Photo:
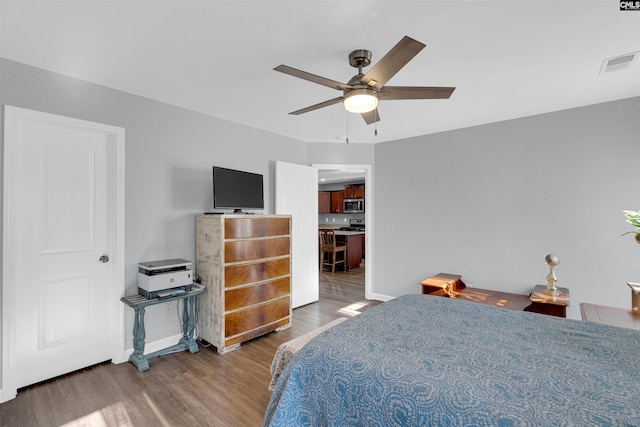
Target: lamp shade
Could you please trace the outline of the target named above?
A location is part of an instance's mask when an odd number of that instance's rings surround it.
[[[346,110],[355,113],[363,113],[371,111],[377,108],[378,100],[376,93],[372,88],[357,88],[349,91],[345,94],[343,102]]]

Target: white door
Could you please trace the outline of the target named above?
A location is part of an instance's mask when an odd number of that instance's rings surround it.
[[[117,256],[118,242],[116,235],[117,222],[114,138],[124,137],[124,130],[107,126],[105,130],[82,121],[5,106],[5,214],[4,260],[3,293],[7,298],[4,302],[3,326],[8,336],[3,333],[3,398],[12,390],[113,358],[117,307],[113,302],[121,296],[114,283],[121,280],[113,259]]]
[[[318,242],[318,200],[317,196],[318,188],[318,181],[317,168],[277,161],[276,165],[275,188],[276,214],[287,214],[292,215],[292,307],[294,308],[317,301],[319,297],[319,265]]]

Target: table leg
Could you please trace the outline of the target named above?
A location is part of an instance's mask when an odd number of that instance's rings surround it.
[[[129,359],[138,369],[141,372],[145,371],[149,369],[149,364],[147,359],[144,355],[145,338],[146,336],[144,323],[145,307],[135,307],[134,319],[133,340],[134,351],[133,352]]]
[[[188,300],[190,298],[186,298],[184,299],[183,300],[183,306],[182,327],[182,334],[184,338],[188,338],[190,337],[189,322]]]
[[[198,345],[193,336],[195,327],[195,297],[192,296],[184,299],[184,305],[182,325],[183,336],[178,344],[183,344],[190,353],[199,352]]]

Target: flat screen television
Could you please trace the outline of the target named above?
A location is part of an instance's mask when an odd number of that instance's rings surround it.
[[[234,209],[234,212],[241,213],[244,209],[255,210],[264,209],[263,175],[249,172],[213,166],[213,205],[214,209]]]

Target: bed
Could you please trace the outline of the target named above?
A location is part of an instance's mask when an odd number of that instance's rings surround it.
[[[601,324],[510,310],[464,301],[426,295],[406,295],[372,308],[320,334],[300,349],[287,365],[275,387],[264,418],[263,426],[426,426],[430,425],[481,426],[640,425],[640,331]]]

